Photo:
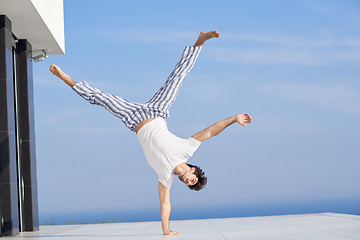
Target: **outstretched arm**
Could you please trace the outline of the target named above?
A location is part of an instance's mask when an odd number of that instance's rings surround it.
[[[201,142],[202,142],[212,137],[217,135],[221,132],[227,127],[236,122],[237,122],[245,127],[246,127],[245,123],[251,123],[252,119],[250,115],[248,114],[238,114],[234,116],[218,122],[195,134],[192,137],[197,140]]]
[[[163,235],[179,235],[180,233],[172,231],[170,231],[169,222],[170,215],[171,211],[170,198],[170,189],[166,188],[164,185],[159,182],[158,185],[159,196],[160,204],[160,212],[162,225]]]

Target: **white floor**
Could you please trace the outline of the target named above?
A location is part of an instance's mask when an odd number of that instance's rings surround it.
[[[257,240],[295,240],[299,239],[304,240],[320,240],[360,239],[360,216],[343,214],[327,213],[320,213],[318,214],[284,215],[280,216],[252,217],[213,219],[193,220],[171,221],[171,228],[175,231],[181,232],[181,236],[162,236],[161,227],[160,222],[117,223],[99,224],[69,225],[41,226],[40,231],[23,233],[14,237],[0,238],[3,239],[17,239],[46,240],[50,239],[63,240],[72,240],[99,239],[104,240],[127,239],[148,240],[169,239],[214,240],[232,240],[236,239]]]

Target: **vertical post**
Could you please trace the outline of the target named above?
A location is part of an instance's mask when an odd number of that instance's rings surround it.
[[[14,106],[14,95],[13,62],[13,55],[12,51],[13,45],[11,22],[5,15],[0,15],[0,184],[1,188],[0,201],[0,230],[1,236],[7,236],[19,234],[18,198],[17,175],[16,152],[15,119]]]
[[[16,62],[15,66],[16,72],[15,82],[16,94],[16,107],[17,111],[16,115],[17,129],[18,157],[18,164],[19,190],[20,200],[19,204],[20,208],[21,227],[21,231],[32,231],[39,230],[38,204],[37,193],[36,155],[35,144],[35,134],[34,111],[33,78],[31,55],[32,47],[28,41],[26,39],[18,41],[16,48]]]

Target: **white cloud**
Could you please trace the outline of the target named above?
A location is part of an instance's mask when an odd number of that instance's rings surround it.
[[[142,30],[140,29],[116,30],[112,29],[106,30],[108,29],[96,29],[92,32],[97,35],[103,36],[109,39],[109,41],[122,42],[167,42],[181,40],[193,39],[196,33],[192,32],[182,31],[167,31],[163,29]]]
[[[343,44],[347,46],[354,47],[360,47],[360,38],[352,37],[354,38],[349,38],[343,41]]]
[[[277,82],[279,83],[266,84],[261,86],[261,90],[269,95],[276,97],[280,96],[290,100],[302,101],[331,109],[355,114],[360,116],[360,94],[359,87],[352,84],[345,83],[341,85],[326,86],[312,85],[303,85],[299,84],[283,83]]]
[[[69,110],[67,111],[57,112],[49,114],[44,118],[45,122],[49,124],[56,125],[59,123],[64,122],[75,117],[76,116],[83,114],[83,112],[78,110]]]
[[[254,64],[260,65],[273,64],[300,65],[317,66],[348,65],[353,65],[357,66],[360,65],[360,49],[345,49],[341,50],[337,49],[328,49],[328,50],[312,48],[300,48],[278,47],[259,47],[250,49],[248,48],[216,48],[209,49],[207,54],[211,59],[215,61],[231,63]]]
[[[215,61],[224,62],[252,64],[279,64],[302,65],[320,66],[337,64],[360,65],[360,37],[355,36],[349,37],[335,37],[330,31],[323,31],[317,36],[276,35],[256,34],[240,34],[234,33],[223,36],[226,40],[237,41],[237,47],[213,47],[207,50],[207,54]],[[250,47],[249,42],[253,44]]]
[[[95,113],[90,113],[86,110],[79,108],[76,109],[70,109],[63,111],[59,111],[47,114],[48,115],[44,116],[43,123],[46,124],[49,129],[57,133],[66,134],[70,133],[75,134],[91,134],[89,135],[98,134],[96,135],[110,134],[116,132],[122,132],[126,130],[128,131],[123,125],[123,123],[115,117],[111,116],[109,120],[104,111],[102,120],[107,122],[103,122],[94,124],[94,120],[90,121],[88,118]],[[84,119],[88,119],[88,120],[84,121]]]
[[[323,30],[317,35],[313,35],[309,37],[309,35],[283,35],[277,34],[272,35],[260,33],[253,33],[221,32],[221,37],[222,41],[235,40],[247,41],[255,43],[260,43],[273,44],[282,46],[299,47],[317,47],[340,46],[359,47],[360,37],[355,36],[351,37],[336,37],[329,31]],[[168,31],[165,29],[129,29],[125,30],[103,29],[92,30],[93,34],[108,37],[109,41],[124,42],[166,42],[181,41],[191,39],[196,40],[198,32],[190,31]]]
[[[90,124],[86,125],[78,126],[73,126],[65,125],[57,126],[54,130],[55,132],[65,134],[63,135],[68,135],[69,133],[73,134],[77,134],[85,136],[101,136],[106,135],[104,136],[119,134],[129,132],[129,130],[123,126],[125,125],[121,122],[120,121],[118,125],[108,126],[110,125],[104,126],[95,126]]]
[[[318,33],[311,36],[307,35],[290,35],[272,34],[254,33],[220,32],[224,47],[212,47],[206,50],[206,54],[216,61],[252,64],[275,64],[310,65],[320,66],[325,65],[331,65],[339,63],[359,65],[360,61],[360,36],[339,37],[335,36],[331,31],[326,30],[322,30]],[[195,40],[198,34],[192,31],[168,31],[164,29],[142,30],[131,29],[118,31],[103,29],[95,29],[93,33],[107,38],[111,41],[118,42],[138,42],[149,43],[154,42],[158,43]],[[234,48],[233,41],[236,41],[237,46],[243,46]]]
[[[273,114],[258,114],[252,118],[254,118],[254,122],[251,124],[250,128],[252,132],[261,134],[268,133],[279,133],[294,134],[298,135],[305,134],[324,133],[337,127],[335,124],[320,122],[314,119],[309,118],[306,116],[301,117],[303,118],[295,117],[296,118],[286,115],[280,116]],[[232,134],[237,134],[244,130],[240,128],[235,128]]]
[[[44,76],[46,75],[37,74],[36,76],[35,74],[33,80],[35,85],[38,85],[50,87],[58,87],[64,84],[63,83],[61,80],[54,76],[50,75],[51,74]]]
[[[318,35],[314,35],[309,37],[309,35],[269,35],[260,33],[245,34],[247,33],[237,34],[238,33],[223,34],[223,38],[227,40],[236,40],[247,41],[255,43],[263,43],[271,45],[276,45],[286,47],[349,47],[360,47],[360,37],[356,36],[348,37],[337,37],[329,31],[325,30],[321,30]]]
[[[187,88],[181,91],[182,93],[181,94],[191,99],[205,100],[216,100],[221,99],[221,98],[223,94],[223,90],[220,84],[209,82],[204,84],[200,82],[201,83],[192,83],[191,88]]]
[[[328,8],[327,8],[325,4],[319,4],[312,1],[310,1],[308,5],[306,6],[310,9],[318,13],[325,15],[333,15],[333,11]]]
[[[228,40],[247,41],[255,43],[263,43],[282,46],[300,47],[331,46],[338,44],[335,40],[331,34],[324,32],[319,36],[310,38],[306,36],[300,35],[270,35],[259,33],[246,34],[246,33],[239,34],[237,33],[223,34],[223,39]]]

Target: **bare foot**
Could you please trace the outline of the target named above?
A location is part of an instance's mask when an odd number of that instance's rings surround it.
[[[59,67],[54,64],[52,64],[49,69],[51,73],[55,74],[54,75],[58,77],[62,80],[67,84],[72,87],[76,84],[76,82],[72,80],[70,76],[64,73]]]
[[[69,75],[65,74],[57,65],[53,64],[52,64],[49,69],[51,73],[52,73],[56,76],[63,80],[64,81],[70,79],[71,79]]]
[[[216,31],[212,31],[205,33],[206,32],[202,32],[200,33],[198,38],[197,41],[194,46],[201,46],[208,40],[212,38],[219,38],[220,34]]]

